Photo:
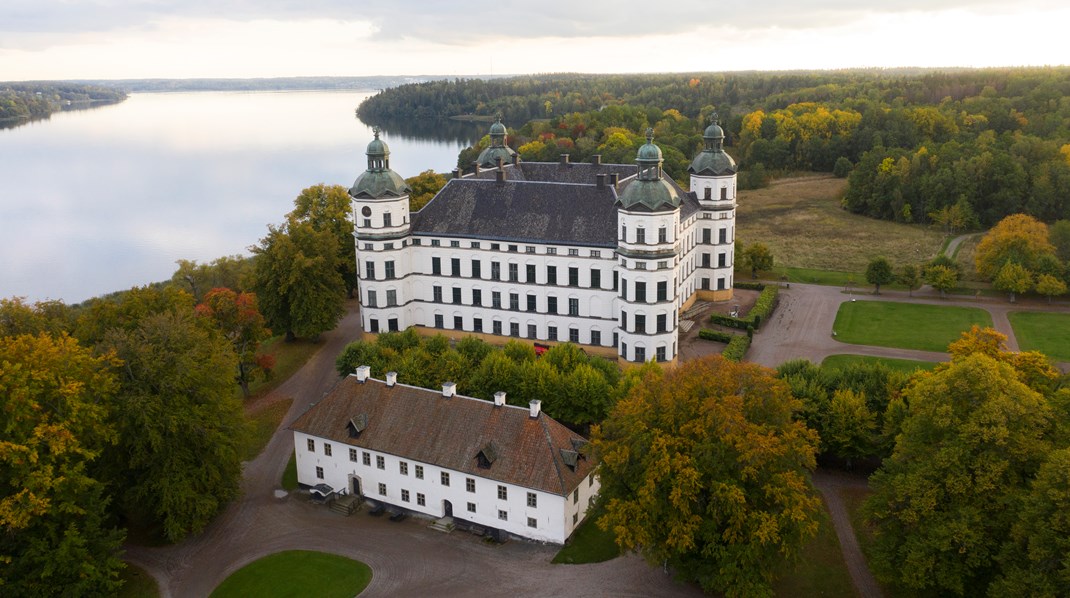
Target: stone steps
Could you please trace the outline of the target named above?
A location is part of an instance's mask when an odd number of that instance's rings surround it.
[[[432,522],[429,527],[438,531],[449,533],[455,529],[455,525],[452,517],[443,517]]]
[[[330,507],[331,511],[339,513],[343,515],[348,516],[360,508],[360,499],[355,496],[350,495],[340,497],[331,502]]]

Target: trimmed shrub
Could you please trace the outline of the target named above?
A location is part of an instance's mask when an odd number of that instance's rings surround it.
[[[702,329],[698,332],[701,339],[725,343],[729,343],[735,335],[710,329]]]
[[[759,282],[748,282],[744,281],[742,282],[735,282],[733,286],[740,289],[762,291],[767,286],[763,283]]]
[[[779,287],[775,285],[765,285],[753,307],[745,318],[735,318],[718,314],[711,314],[710,319],[713,323],[728,327],[746,330],[751,327],[755,330],[759,329],[762,321],[768,318],[775,308],[778,296]]]
[[[733,337],[722,352],[722,355],[725,359],[738,362],[743,360],[751,343],[751,338],[746,335],[733,335]]]

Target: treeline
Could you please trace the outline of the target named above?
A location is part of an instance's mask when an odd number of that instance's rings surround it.
[[[102,87],[123,89],[133,92],[183,92],[206,91],[270,91],[293,90],[348,90],[371,91],[406,84],[429,81],[433,77],[419,76],[377,76],[343,77],[308,76],[304,77],[250,78],[134,79],[108,80],[87,80],[78,82]]]
[[[45,83],[29,82],[27,83],[0,83],[0,121],[21,121],[31,119],[44,118],[69,106],[85,107],[86,104],[120,102],[127,97],[124,90],[92,85],[69,83]]]

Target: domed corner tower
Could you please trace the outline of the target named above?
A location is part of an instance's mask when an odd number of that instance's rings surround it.
[[[354,216],[354,232],[363,329],[368,333],[403,330],[412,322],[405,309],[410,293],[405,285],[412,267],[408,252],[410,231],[409,197],[411,190],[402,177],[389,168],[389,147],[379,138],[380,130],[374,128],[374,138],[367,147],[367,170],[359,175],[349,190]]]
[[[637,177],[626,185],[616,201],[618,220],[618,264],[619,280],[617,302],[619,361],[643,362],[655,359],[660,362],[675,362],[678,354],[677,301],[675,285],[677,234],[679,228],[681,199],[675,186],[663,178],[661,150],[653,143],[653,129],[647,129],[647,142],[637,152]]]
[[[696,194],[701,208],[701,214],[697,224],[699,261],[695,273],[698,284],[698,297],[703,300],[720,301],[730,300],[733,296],[733,284],[737,172],[735,161],[723,150],[724,130],[717,124],[715,115],[713,122],[704,131],[704,148],[695,157],[688,170],[690,177],[690,190]]]
[[[498,166],[500,161],[503,166],[512,163],[517,153],[506,145],[506,139],[507,131],[500,114],[499,114],[495,123],[491,125],[489,132],[491,141],[490,145],[481,152],[477,159],[477,163],[480,168],[494,168]]]

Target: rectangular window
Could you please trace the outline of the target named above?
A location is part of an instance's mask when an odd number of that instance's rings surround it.
[[[515,338],[519,338],[520,334],[519,333],[519,323],[513,322],[510,325],[510,336]]]
[[[383,214],[383,226],[386,227],[390,227],[392,224],[392,215],[388,212]]]
[[[378,494],[384,497],[387,493],[386,484],[384,483],[379,483],[378,486]]]
[[[424,479],[424,469],[422,465],[416,465],[415,468],[415,477],[418,479]]]
[[[646,360],[645,355],[645,348],[641,347],[636,347],[635,352],[635,361],[645,363]]]
[[[571,256],[578,256],[578,249],[577,249],[572,248],[568,249],[568,255]]]
[[[307,450],[313,452],[315,451],[315,443],[314,439],[308,439],[307,442]]]
[[[535,246],[526,246],[525,250],[526,252],[527,253],[532,254],[536,253],[536,249]]]
[[[440,472],[440,481],[441,485],[449,487],[450,483],[450,474],[447,472]]]
[[[591,277],[591,281],[590,284],[591,288],[601,288],[600,270],[596,268],[592,268],[590,273]]]
[[[397,306],[397,291],[392,289],[387,291],[387,306],[392,307]]]
[[[418,506],[426,506],[426,502],[425,495],[422,493],[417,493],[416,501]]]
[[[518,250],[518,245],[515,245],[512,244],[508,245],[508,251],[511,252],[517,252]]]
[[[658,243],[667,243],[667,230],[664,226],[658,229]]]
[[[527,492],[526,503],[528,507],[537,508],[537,494],[533,492]]]
[[[646,244],[645,237],[645,228],[638,228],[636,231],[636,244]]]
[[[467,505],[467,511],[473,513],[477,512],[476,511],[476,504],[472,502],[468,502]]]
[[[701,267],[706,268],[712,267],[711,266],[710,254],[703,253],[701,259]]]
[[[500,520],[507,521],[508,519],[508,515],[507,511],[503,510],[498,510],[498,519]]]
[[[658,362],[662,362],[666,360],[665,347],[656,347],[656,359]]]
[[[473,259],[471,263],[472,271],[472,278],[481,278],[481,263],[479,260]]]
[[[408,490],[403,489],[401,492],[401,500],[404,502],[410,502],[410,494]]]
[[[579,286],[579,279],[578,268],[574,267],[569,267],[568,272],[568,285],[574,287]]]
[[[725,278],[723,277],[718,277],[717,282],[717,290],[724,290],[726,289]]]
[[[404,461],[400,461],[399,464],[399,473],[402,475],[408,475],[408,463]]]
[[[367,302],[367,306],[373,308],[377,307],[377,300],[376,291],[372,290],[368,290],[367,295],[368,297]]]
[[[557,314],[558,312],[557,297],[549,296],[547,299],[547,313],[552,314]]]
[[[590,257],[593,258],[600,258],[600,250],[591,250],[590,253]]]
[[[537,325],[533,324],[529,324],[527,327],[527,334],[528,338],[532,338],[533,339],[537,337]]]
[[[667,316],[664,314],[658,314],[656,318],[657,332],[662,333],[667,331]]]
[[[461,277],[461,266],[459,258],[451,258],[451,276],[456,277]]]
[[[536,283],[536,266],[533,264],[527,264],[526,267],[526,283]]]
[[[432,275],[441,275],[441,258],[437,257],[432,257]]]
[[[491,262],[491,280],[501,280],[501,271],[499,262]]]
[[[452,302],[455,304],[462,304],[462,289],[455,286],[452,290]]]
[[[727,242],[727,229],[719,229],[719,243],[722,244],[726,244]]]
[[[526,304],[527,311],[532,312],[537,311],[537,299],[536,295],[532,294],[528,294]]]
[[[635,302],[646,302],[646,282],[635,282]]]
[[[453,328],[456,330],[463,330],[463,316],[454,316],[453,321]]]
[[[442,303],[442,287],[435,285],[433,288],[433,301],[437,303]]]
[[[628,284],[626,279],[622,278],[621,280],[620,295],[621,299],[628,301],[627,292],[628,288]]]
[[[596,346],[601,346],[601,342],[600,331],[596,330],[591,330],[591,339],[590,344]]]
[[[450,243],[450,247],[454,247],[455,248],[460,247],[460,241],[455,240],[451,240]]]
[[[547,335],[548,339],[554,341],[558,340],[558,331],[556,326],[548,326]]]
[[[356,449],[350,448],[349,451],[349,460],[352,462],[357,462],[358,460],[358,452]]]
[[[726,267],[726,254],[724,253],[719,253],[718,256],[718,268],[722,268]]]
[[[509,298],[509,310],[519,311],[519,293],[510,293]]]
[[[547,266],[547,284],[557,285],[556,266]]]
[[[482,306],[482,300],[481,289],[472,289],[472,306]]]
[[[466,478],[466,491],[471,493],[475,493],[475,480],[472,478]]]
[[[492,291],[492,307],[496,309],[500,309],[502,307],[501,302],[501,293],[498,291]]]
[[[578,523],[578,513],[574,513],[572,519],[573,526],[576,526]]]
[[[615,269],[613,272],[613,285],[612,289],[617,291],[618,285],[618,273]]]
[[[518,269],[518,264],[510,263],[508,266],[509,277],[509,281],[514,282],[519,282]]]
[[[496,251],[500,250],[500,244],[498,243],[491,243],[490,247],[492,251]]]
[[[375,280],[375,266],[374,262],[368,261],[365,263],[366,267],[366,278],[371,280]]]
[[[362,461],[363,465],[368,466],[372,465],[371,464],[371,454],[366,451],[362,453]]]
[[[627,242],[627,229],[626,225],[621,224],[621,232],[620,237],[621,241]]]
[[[492,333],[496,335],[502,335],[502,322],[497,320],[493,320],[492,323]]]
[[[569,316],[579,316],[579,302],[578,298],[569,298]]]
[[[479,249],[480,247],[480,242],[476,241],[474,241],[470,243],[470,247],[475,249]]]
[[[379,331],[379,323],[378,319],[371,319],[370,322],[370,332],[374,333],[378,333]]]
[[[657,283],[657,301],[667,301],[667,281],[661,281]]]
[[[316,476],[319,479],[324,479],[324,471],[322,467],[318,466],[315,468]]]
[[[332,456],[332,446],[328,443],[324,443],[324,452],[325,456]]]
[[[537,520],[534,518],[528,517],[527,519],[527,523],[528,527],[535,528],[537,527]]]
[[[418,238],[414,238],[412,242],[414,244],[413,245],[417,246],[422,245],[422,239]]]
[[[483,324],[481,318],[473,318],[473,330],[476,332],[483,332]]]
[[[385,469],[385,460],[384,456],[378,455],[376,457],[376,465],[378,469]]]
[[[702,244],[711,244],[711,230],[705,227],[702,231]]]
[[[569,328],[569,338],[570,342],[575,343],[579,343],[580,341],[579,334],[579,330],[576,328]]]
[[[556,255],[557,253],[557,249],[553,247],[550,247],[546,249],[546,254],[549,255]]]
[[[634,332],[639,333],[646,333],[645,319],[645,315],[641,314],[635,314],[635,327]]]
[[[435,328],[444,328],[444,319],[442,314],[435,314],[434,317],[434,324],[433,324]]]
[[[432,239],[431,242],[431,246],[436,247],[440,246],[441,243],[439,239]]]
[[[727,187],[722,187],[720,190],[720,200],[724,200],[728,199],[727,193],[728,191]]]
[[[499,500],[507,500],[508,496],[507,487],[503,485],[497,485],[497,495]]]
[[[574,490],[573,495],[573,502],[575,505],[578,501],[578,488]]]
[[[396,277],[395,266],[395,262],[391,260],[385,262],[385,279],[393,279]]]

